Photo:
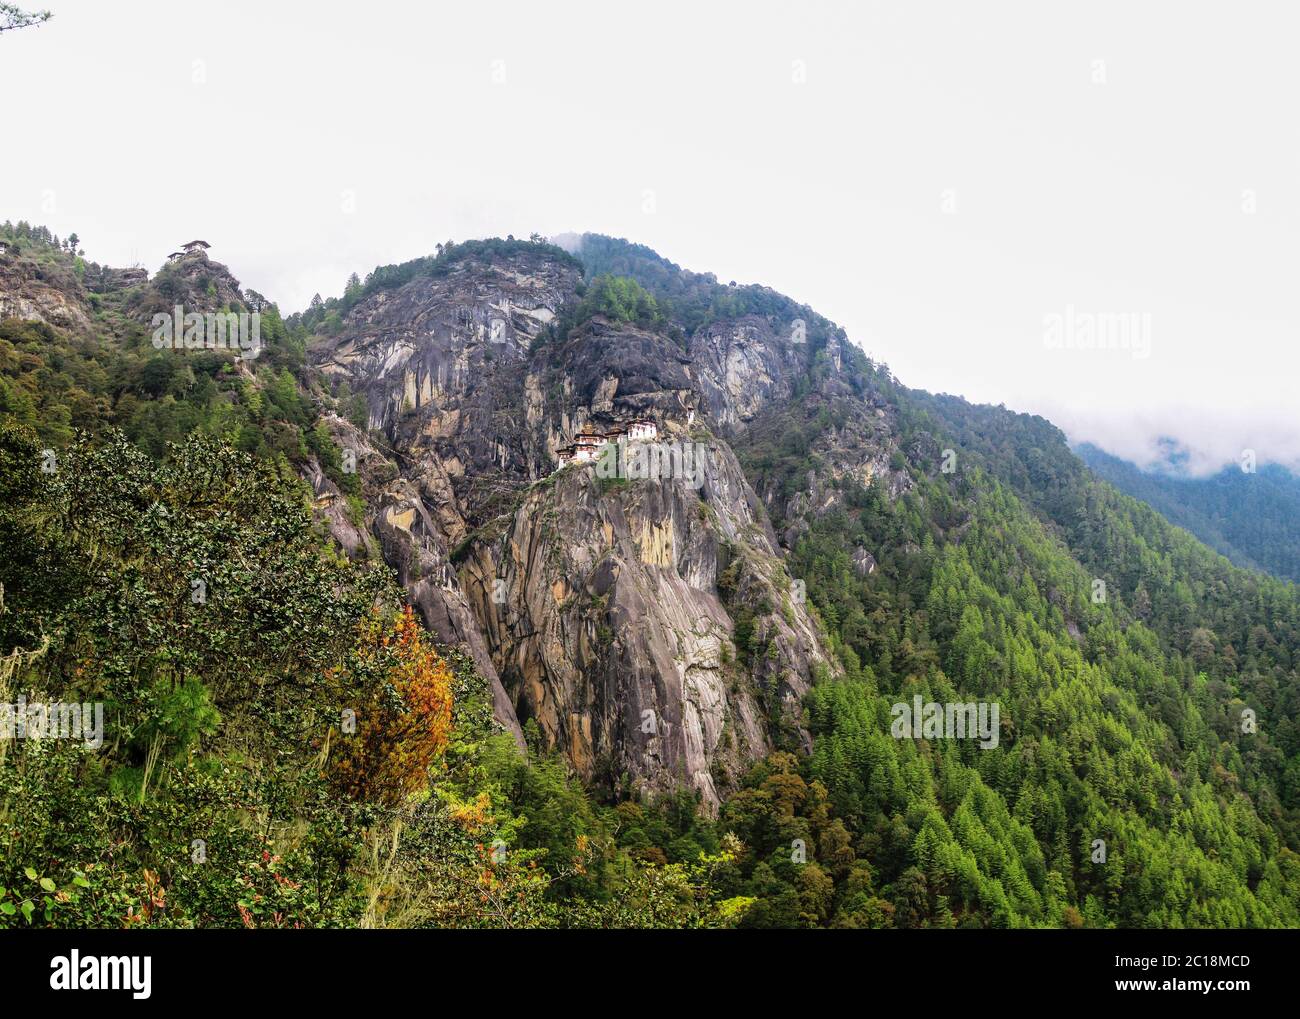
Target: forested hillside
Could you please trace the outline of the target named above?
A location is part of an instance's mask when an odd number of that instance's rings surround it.
[[[1144,471],[1085,442],[1076,451],[1094,472],[1126,493],[1150,505],[1167,518],[1240,566],[1266,571],[1284,579],[1300,582],[1300,477],[1278,464],[1263,464],[1249,471],[1233,465],[1208,478],[1191,478],[1161,470]]]
[[[1240,568],[1089,471],[1049,421],[908,389],[819,314],[773,291],[686,272],[644,247],[588,234],[567,254],[538,239],[443,244],[436,255],[349,281],[343,295],[286,318],[207,258],[114,282],[36,227],[5,227],[4,297],[26,311],[0,320],[0,699],[103,702],[106,739],[94,752],[67,740],[0,743],[0,925],[327,926],[1243,927],[1300,925],[1300,598],[1294,585]],[[635,415],[708,450],[707,475],[696,493],[554,468],[553,455],[582,428]],[[261,309],[263,352],[156,350],[147,317],[159,300]],[[898,738],[894,707],[921,701],[997,704],[996,739]],[[677,732],[694,712],[715,711],[684,741],[709,774],[682,775],[663,762],[672,749],[619,720],[647,703]],[[708,623],[664,641],[640,631],[677,624],[676,608]],[[651,700],[670,679],[685,685],[680,718]],[[383,374],[412,345],[427,360]]]
[[[803,579],[845,665],[849,682],[818,685],[809,696],[815,743],[810,770],[869,856],[899,925],[963,923],[1159,926],[1293,925],[1299,921],[1296,844],[1300,781],[1296,648],[1300,646],[1300,599],[1294,586],[1237,569],[1144,506],[1092,477],[1049,421],[902,388],[884,366],[865,364],[867,401],[897,408],[897,450],[913,487],[896,499],[881,475],[864,489],[841,480],[844,500],[833,512],[809,517],[803,478],[835,461],[862,402],[817,383],[831,368],[816,361],[813,335],[814,366],[804,396],[770,415],[735,445],[781,532],[796,515],[807,528],[791,549],[789,572]],[[940,740],[919,746],[889,737],[889,706],[917,693],[927,700],[999,700],[1007,738],[994,753]],[[757,288],[665,285],[663,263],[645,249],[594,243],[592,270],[614,266],[708,319],[713,302],[766,300]],[[860,548],[880,566],[863,577]],[[1105,843],[1106,863],[1092,861],[1097,839]],[[954,473],[942,473],[943,453],[954,452]]]

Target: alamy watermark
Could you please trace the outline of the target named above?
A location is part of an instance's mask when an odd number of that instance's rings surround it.
[[[923,702],[921,695],[915,695],[911,704],[900,702],[892,706],[891,735],[897,739],[909,738],[914,739],[978,739],[981,749],[993,749],[999,744],[1000,706],[998,702],[983,702],[949,703]]]
[[[1046,314],[1043,319],[1045,348],[1056,350],[1128,350],[1134,360],[1147,359],[1151,353],[1151,331],[1152,315],[1148,312],[1080,312],[1069,304],[1063,315],[1055,312]]]
[[[607,443],[602,449],[596,461],[596,474],[602,479],[647,480],[657,481],[678,480],[695,490],[701,488],[705,482],[706,444],[699,442],[647,442],[627,443]]]
[[[82,739],[88,749],[98,750],[103,744],[103,703],[27,702],[26,697],[20,694],[14,703],[0,703],[0,739]]]
[[[52,990],[95,990],[130,991],[134,1000],[148,999],[151,994],[151,956],[82,956],[74,947],[67,956],[59,955],[51,959],[49,985]]]
[[[247,359],[256,358],[261,350],[260,327],[260,312],[186,313],[181,305],[176,305],[171,313],[157,313],[152,318],[151,324],[153,328],[152,342],[155,349],[214,350],[236,350]]]

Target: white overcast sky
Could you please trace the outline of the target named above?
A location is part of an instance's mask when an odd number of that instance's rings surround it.
[[[1297,128],[1299,7],[1283,3],[668,3],[393,3],[44,0],[56,16],[46,26],[0,35],[0,217],[44,223],[61,236],[76,230],[92,260],[156,268],[178,243],[201,236],[242,281],[291,310],[340,291],[348,274],[426,254],[444,239],[592,230],[643,242],[687,268],[775,287],[834,319],[907,384],[1048,415],[1071,435],[1139,459],[1161,433],[1186,441],[1209,467],[1253,448],[1261,461],[1300,462],[1300,310],[1294,295],[1300,275],[1300,132]],[[1151,353],[1047,349],[1043,321],[1072,307],[1077,314],[1150,314]]]

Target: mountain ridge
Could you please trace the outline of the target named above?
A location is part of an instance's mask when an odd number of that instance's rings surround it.
[[[1094,477],[1048,420],[908,389],[813,310],[766,288],[725,286],[623,241],[586,235],[577,257],[536,241],[467,242],[351,282],[345,294],[283,319],[267,304],[266,350],[251,363],[225,352],[154,352],[141,317],[154,281],[132,283],[146,299],[86,299],[97,342],[84,343],[50,322],[0,321],[0,410],[61,449],[75,427],[106,437],[114,425],[161,458],[170,436],[213,435],[254,457],[285,484],[310,487],[310,512],[351,564],[386,568],[430,631],[471,659],[517,755],[555,757],[599,799],[626,816],[686,792],[709,820],[683,822],[700,845],[729,832],[749,847],[731,883],[748,925],[934,926],[1289,925],[1300,921],[1297,855],[1300,606],[1294,586],[1237,569],[1148,508]],[[700,444],[700,486],[599,474],[596,466],[559,467],[557,453],[581,432],[636,418],[653,419],[664,442]],[[891,735],[890,706],[914,699],[1000,704],[998,746]],[[791,866],[794,842],[804,844],[810,866]],[[202,284],[192,297],[229,301]]]

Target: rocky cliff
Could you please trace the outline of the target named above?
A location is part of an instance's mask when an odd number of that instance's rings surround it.
[[[853,489],[883,476],[896,495],[909,480],[895,468],[892,413],[829,324],[769,290],[741,297],[709,276],[669,275],[672,296],[647,316],[591,305],[592,267],[550,245],[507,241],[462,245],[403,266],[383,267],[312,321],[306,367],[299,348],[275,347],[256,364],[172,361],[155,354],[147,333],[155,313],[262,308],[224,265],[199,252],[172,259],[154,275],[83,265],[48,244],[0,255],[0,300],[11,313],[75,333],[99,330],[139,360],[140,390],[201,384],[215,392],[211,426],[287,459],[313,488],[316,512],[346,555],[387,561],[428,625],[442,640],[465,647],[491,686],[496,717],[522,747],[528,734],[566,756],[576,774],[611,791],[693,789],[715,805],[748,763],[778,747],[807,746],[800,702],[816,676],[839,670],[785,560],[814,517],[835,511]],[[819,414],[835,418],[809,449],[820,469],[792,479],[768,468],[757,451],[783,441]],[[616,435],[637,420],[654,425],[653,442],[618,440],[616,461],[560,466],[560,456],[581,434]],[[862,548],[853,567],[869,573],[882,550]],[[232,425],[222,408],[239,402],[246,425]]]
[[[80,280],[67,267],[52,260],[42,260],[27,255],[6,244],[6,250],[0,254],[0,318],[9,317],[38,321],[78,334],[89,333],[91,326],[90,308],[85,288]]]
[[[686,784],[714,805],[745,763],[781,744],[804,743],[798,703],[817,672],[836,669],[783,561],[780,544],[728,441],[766,408],[789,401],[802,364],[779,324],[753,318],[714,323],[692,335],[593,315],[581,323],[568,319],[583,283],[579,266],[542,246],[491,258],[463,257],[394,287],[375,289],[350,308],[334,335],[317,338],[311,357],[322,381],[366,396],[369,437],[335,421],[339,444],[384,467],[385,476],[366,473],[363,529],[322,505],[344,547],[356,553],[373,537],[429,623],[444,639],[465,642],[495,686],[498,720],[517,733],[533,723],[545,745],[562,750],[578,775],[609,788],[663,790]],[[585,431],[610,431],[635,419],[651,420],[659,431],[651,450],[676,458],[666,477],[589,464],[557,469],[556,451]],[[326,478],[315,478],[320,501],[333,505]],[[736,645],[739,618],[745,621],[745,646]],[[638,443],[621,447],[635,463]]]

